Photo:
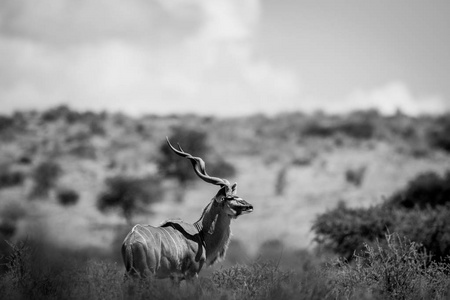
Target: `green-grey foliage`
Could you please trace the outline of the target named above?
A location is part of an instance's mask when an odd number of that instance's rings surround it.
[[[396,234],[387,235],[383,242],[377,241],[374,245],[364,244],[364,255],[355,254],[355,262],[351,264],[341,260],[329,268],[329,275],[332,280],[333,292],[336,297],[350,299],[368,298],[373,299],[448,299],[450,288],[450,279],[448,275],[450,268],[448,264],[433,262],[420,245]]]
[[[69,206],[74,205],[78,202],[79,198],[79,194],[74,190],[70,188],[62,188],[57,191],[57,198],[59,203],[64,206]]]
[[[48,160],[43,162],[36,166],[32,174],[32,179],[33,177],[34,185],[30,197],[35,198],[47,197],[48,193],[50,189],[54,188],[57,181],[62,172],[62,169],[58,163],[52,160]]]
[[[150,204],[161,200],[162,192],[161,184],[159,178],[154,176],[148,176],[144,178],[139,178],[123,176],[118,176],[106,179],[106,190],[100,194],[97,200],[97,207],[103,212],[113,208],[119,208],[127,221],[130,222],[133,215],[142,211],[147,211],[146,207]]]
[[[450,206],[449,202],[450,192],[450,171],[442,178],[434,173],[421,174],[412,180],[404,189],[395,193],[381,204],[367,208],[349,208],[342,203],[334,209],[320,215],[316,219],[312,228],[316,235],[316,241],[347,259],[352,259],[354,252],[360,250],[364,243],[371,243],[378,239],[382,239],[387,232],[395,232],[422,244],[424,248],[432,254],[434,259],[441,260],[450,254]]]
[[[185,186],[197,178],[189,161],[176,155],[167,145],[166,141],[163,141],[160,146],[160,150],[159,151],[160,155],[157,162],[159,171],[161,175],[167,178],[175,178],[181,185]],[[173,128],[171,136],[169,138],[175,148],[177,144],[181,145],[183,150],[195,156],[205,159],[205,157],[210,150],[207,144],[207,136],[205,132],[180,126]]]
[[[24,182],[25,176],[22,172],[10,169],[10,166],[6,165],[0,165],[0,189],[5,188],[12,187],[20,185]]]

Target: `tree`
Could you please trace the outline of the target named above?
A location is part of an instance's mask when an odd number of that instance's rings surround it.
[[[99,195],[97,202],[97,206],[100,211],[104,212],[117,207],[122,213],[128,224],[131,224],[132,216],[139,212],[146,211],[146,207],[150,204],[159,201],[162,196],[162,189],[160,183],[160,179],[157,177],[151,176],[143,178],[138,178],[122,176],[116,176],[106,180],[107,189]]]
[[[207,133],[194,129],[178,126],[173,128],[172,134],[169,138],[173,145],[179,144],[183,150],[197,157],[201,157],[207,164],[206,168],[208,173],[215,177],[228,178],[235,175],[235,167],[216,155],[212,154],[207,142]],[[189,161],[178,156],[171,151],[165,141],[160,145],[160,155],[157,161],[159,172],[164,178],[168,178],[175,179],[178,183],[176,199],[181,202],[188,186],[198,178],[192,169],[192,165]]]
[[[70,188],[60,188],[57,192],[57,198],[59,203],[64,206],[70,206],[74,205],[78,202],[79,198],[79,194],[74,190]]]
[[[160,155],[157,161],[158,169],[162,177],[175,179],[179,184],[177,200],[182,201],[184,192],[190,183],[197,179],[195,174],[189,161],[179,157],[170,150],[165,141],[161,145],[159,151]],[[174,145],[177,143],[182,146],[183,150],[195,156],[204,158],[209,150],[206,141],[206,133],[193,129],[186,128],[179,126],[173,128],[172,134],[169,138]]]
[[[30,198],[43,198],[47,197],[50,190],[55,187],[56,183],[62,172],[60,165],[56,162],[48,160],[50,161],[45,161],[39,164],[33,171],[32,176],[34,182],[34,186],[30,196]]]

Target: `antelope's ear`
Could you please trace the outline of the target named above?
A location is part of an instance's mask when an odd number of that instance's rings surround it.
[[[237,191],[237,183],[235,182],[231,187],[231,191],[233,195],[236,195]]]
[[[220,203],[224,200],[228,193],[229,189],[226,185],[219,190],[214,199],[215,199],[216,202]]]

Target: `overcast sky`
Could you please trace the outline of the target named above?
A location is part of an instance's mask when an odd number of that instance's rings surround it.
[[[311,112],[319,109],[328,112],[344,112],[349,110],[375,108],[386,114],[394,113],[398,108],[409,114],[441,112],[450,108],[450,1],[384,0],[310,0],[126,0],[0,0],[0,113],[8,113],[20,109],[41,109],[60,104],[67,104],[76,109],[119,111],[135,115],[146,113],[161,114],[193,112],[226,116],[299,110]]]

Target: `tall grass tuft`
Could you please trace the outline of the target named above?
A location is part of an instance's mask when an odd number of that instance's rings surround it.
[[[227,269],[215,271],[212,276],[212,280],[218,288],[228,295],[232,299],[326,299],[331,297],[331,291],[328,287],[325,282],[320,279],[320,273],[315,271],[311,271],[307,274],[298,274],[292,271],[281,269],[278,264],[273,261],[257,261],[248,265],[236,265]]]
[[[333,282],[333,293],[337,298],[357,299],[361,298],[388,299],[447,299],[450,294],[450,280],[448,276],[450,269],[449,264],[433,262],[429,254],[424,251],[421,245],[395,234],[386,234],[385,243],[377,241],[373,247],[365,243],[363,255],[356,255],[353,265],[340,259],[334,266],[329,269],[329,275]]]

